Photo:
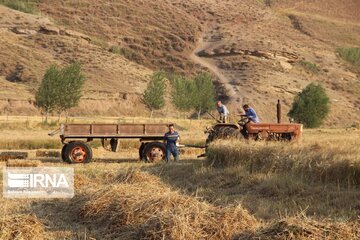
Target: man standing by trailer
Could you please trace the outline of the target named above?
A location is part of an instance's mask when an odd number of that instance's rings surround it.
[[[170,161],[171,155],[173,155],[174,159],[175,162],[179,162],[179,153],[177,145],[179,143],[180,139],[178,132],[176,132],[173,124],[170,124],[169,126],[169,130],[166,134],[165,132],[164,141],[165,146],[166,144],[166,162],[169,163]]]
[[[218,101],[217,104],[217,109],[220,116],[219,119],[221,123],[225,123],[228,122],[228,118],[229,112],[226,106],[220,101]]]

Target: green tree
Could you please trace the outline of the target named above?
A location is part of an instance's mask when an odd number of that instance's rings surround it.
[[[47,121],[48,115],[52,113],[57,108],[58,104],[58,97],[59,87],[58,80],[61,74],[57,66],[53,65],[47,69],[47,70],[39,87],[36,92],[35,97],[35,105],[41,109],[41,110],[45,115],[45,121]]]
[[[77,106],[82,95],[82,88],[85,81],[85,76],[81,72],[81,65],[79,62],[75,62],[67,66],[62,69],[55,65],[51,65],[47,70],[39,87],[35,95],[35,105],[41,109],[46,115],[45,121],[47,121],[48,115],[55,111],[59,113],[63,111],[67,112],[71,108]]]
[[[153,115],[153,110],[158,110],[164,107],[165,103],[165,97],[164,99],[166,85],[165,87],[165,73],[161,71],[157,72],[155,72],[151,77],[151,79],[147,86],[147,87],[144,93],[143,100],[144,102],[151,111],[151,113],[150,117],[154,116]]]
[[[60,113],[64,111],[67,115],[68,110],[72,108],[77,106],[82,96],[82,89],[85,82],[85,77],[81,71],[81,62],[75,62],[67,66],[62,69],[60,76],[58,80],[61,88],[59,92],[57,111]]]
[[[326,93],[325,89],[320,85],[314,84],[316,83],[311,83],[300,93],[295,97],[293,104],[288,116],[292,117],[295,121],[303,123],[305,127],[311,128],[315,128],[320,126],[325,118],[328,114],[329,110],[329,98]]]
[[[194,97],[196,93],[196,87],[193,80],[187,79],[184,77],[179,76],[175,76],[172,80],[172,101],[175,107],[179,110],[183,112],[184,112],[188,111],[192,109],[194,105]]]
[[[195,93],[193,99],[194,103],[193,106],[197,113],[199,120],[202,113],[214,107],[215,97],[215,89],[212,78],[211,74],[207,73],[199,73],[194,79],[195,89]]]

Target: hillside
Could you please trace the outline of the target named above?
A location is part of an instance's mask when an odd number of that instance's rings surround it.
[[[206,69],[214,73],[219,98],[225,100],[233,113],[237,113],[239,107],[246,102],[254,105],[263,121],[275,121],[274,107],[278,98],[284,103],[284,119],[294,97],[300,90],[313,81],[323,84],[331,98],[331,112],[326,125],[349,125],[360,120],[360,89],[359,70],[340,58],[336,51],[340,47],[360,46],[360,27],[359,2],[353,0],[303,1],[268,0],[264,1],[240,0],[219,1],[193,0],[180,1],[158,0],[153,1],[125,0],[100,2],[95,0],[59,1],[41,0],[37,7],[39,15],[26,14],[0,6],[0,49],[2,53],[0,60],[0,84],[1,88],[0,113],[5,114],[37,114],[37,110],[32,106],[33,93],[47,66],[52,63],[63,65],[77,58],[84,63],[84,70],[88,79],[81,105],[70,113],[77,115],[136,115],[140,112],[145,115],[145,108],[140,99],[148,78],[152,71],[160,69],[187,75]],[[169,111],[164,111],[162,115],[168,115]]]

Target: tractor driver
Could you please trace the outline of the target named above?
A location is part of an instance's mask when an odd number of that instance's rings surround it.
[[[254,109],[252,108],[247,104],[245,104],[244,106],[243,104],[243,109],[245,112],[245,114],[240,116],[242,116],[247,117],[248,121],[243,127],[241,131],[241,132],[244,136],[248,136],[247,125],[251,123],[258,123],[260,122],[258,117]]]
[[[223,105],[221,101],[218,101],[217,104],[217,109],[220,116],[219,119],[221,123],[225,123],[229,120],[228,119],[229,112],[227,108],[224,104]]]
[[[179,134],[175,131],[174,126],[174,124],[170,124],[169,126],[169,130],[166,134],[165,132],[164,141],[165,146],[166,144],[166,163],[169,163],[170,161],[171,155],[173,155],[174,159],[175,162],[179,162],[179,153],[177,145],[179,142],[180,138]]]
[[[252,108],[247,104],[243,105],[243,108],[245,112],[245,115],[242,116],[246,116],[248,118],[249,122],[258,123],[260,122],[258,117],[254,109]]]

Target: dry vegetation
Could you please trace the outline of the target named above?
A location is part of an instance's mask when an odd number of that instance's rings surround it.
[[[127,143],[129,148],[119,153],[109,153],[99,148],[94,148],[96,161],[85,165],[72,165],[75,169],[75,198],[66,200],[34,200],[30,199],[14,200],[0,198],[0,239],[179,239],[356,239],[360,238],[358,217],[360,213],[358,201],[360,196],[359,181],[360,170],[359,131],[352,129],[325,129],[321,130],[306,130],[303,139],[297,143],[215,142],[209,150],[207,159],[195,159],[196,154],[192,152],[182,155],[180,164],[147,164],[137,161],[137,152],[132,143]],[[39,125],[39,118],[19,119],[13,118],[6,131],[6,122],[1,125],[4,133],[15,141],[25,132],[28,136],[26,140],[31,142],[53,128],[45,125]],[[37,150],[32,160],[9,160],[2,165],[13,166],[63,166],[56,154],[50,154],[51,158],[46,158],[51,150]],[[194,142],[204,141],[205,135],[201,133],[208,122],[177,120],[178,124],[185,141]],[[97,121],[118,123],[119,119],[105,118]],[[84,119],[73,119],[75,123]],[[129,118],[121,121],[134,121]]]

